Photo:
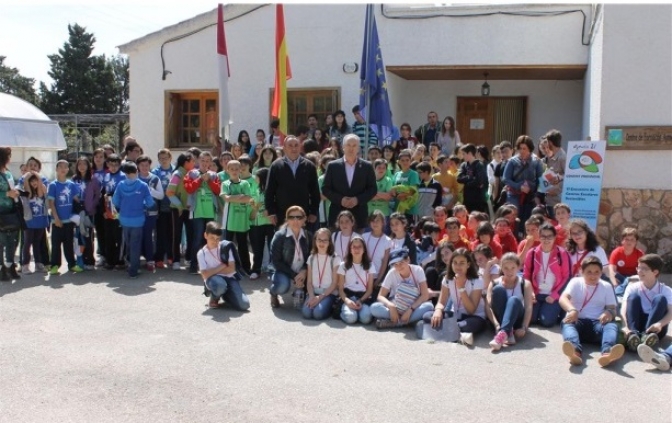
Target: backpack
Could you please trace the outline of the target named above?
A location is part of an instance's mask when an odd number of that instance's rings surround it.
[[[222,240],[219,245],[219,249],[220,261],[224,262],[228,262],[228,258],[230,253],[233,255],[236,268],[236,271],[233,277],[235,280],[240,281],[242,278],[241,272],[242,266],[239,254],[236,246],[233,241]],[[210,297],[211,293],[205,284],[204,280],[204,289],[203,296]]]

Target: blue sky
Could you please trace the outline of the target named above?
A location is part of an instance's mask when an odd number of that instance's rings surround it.
[[[7,56],[5,64],[19,69],[22,75],[44,82],[51,82],[48,73],[50,65],[47,55],[56,54],[68,37],[67,24],[76,23],[85,27],[96,36],[95,54],[118,55],[117,46],[139,37],[213,9],[217,7],[217,1],[206,1],[198,0],[157,2],[120,0],[116,2],[97,2],[58,4],[52,1],[33,2],[24,0],[20,3],[11,1],[2,3],[0,7],[0,55]]]

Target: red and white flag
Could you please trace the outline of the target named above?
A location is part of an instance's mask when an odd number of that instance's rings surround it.
[[[228,81],[230,74],[227,51],[224,27],[223,10],[224,6],[219,3],[218,10],[217,35],[217,50],[219,85],[219,134],[224,139],[229,139],[229,126],[231,117],[230,110],[228,88]]]

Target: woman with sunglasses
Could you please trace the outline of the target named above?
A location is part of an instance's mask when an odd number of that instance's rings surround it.
[[[557,235],[556,228],[548,222],[542,225],[539,230],[540,245],[528,251],[524,261],[523,270],[524,279],[533,287],[533,306],[531,322],[540,324],[544,327],[552,327],[557,323],[561,310],[558,300],[567,283],[571,277],[571,258],[565,249],[554,244]]]
[[[278,296],[287,293],[293,284],[299,290],[305,289],[305,283],[307,275],[307,261],[312,247],[311,234],[303,228],[306,221],[306,214],[301,206],[290,206],[285,213],[285,224],[275,234],[271,243],[271,261],[275,269],[272,279],[272,284],[270,288],[270,299],[272,308],[277,308],[281,305]]]

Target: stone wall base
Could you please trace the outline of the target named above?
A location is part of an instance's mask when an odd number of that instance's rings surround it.
[[[634,227],[638,229],[639,235],[639,248],[648,253],[656,253],[662,256],[666,264],[663,273],[672,273],[672,190],[629,189],[605,188],[602,192],[598,222],[597,235],[601,243],[609,252],[620,244],[620,233],[624,227]]]

